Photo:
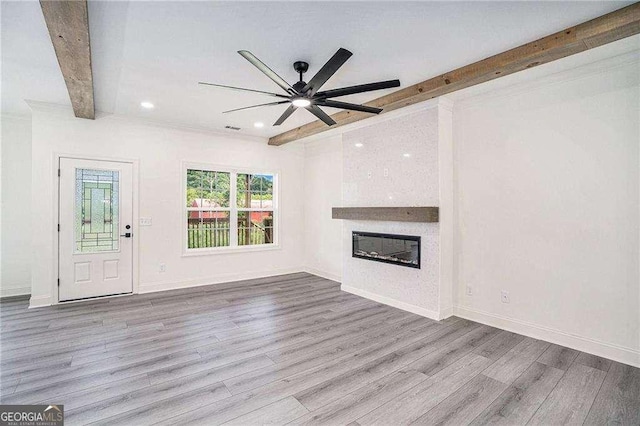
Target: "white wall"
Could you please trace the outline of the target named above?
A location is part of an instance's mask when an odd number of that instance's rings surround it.
[[[34,104],[32,144],[32,176],[33,202],[46,214],[34,213],[31,222],[33,235],[32,258],[32,305],[50,304],[54,299],[55,260],[54,247],[55,237],[53,212],[56,201],[54,195],[55,175],[54,158],[56,153],[105,158],[135,159],[139,161],[139,217],[152,218],[153,226],[136,228],[140,246],[139,279],[141,292],[204,284],[299,271],[303,269],[303,217],[300,208],[303,187],[304,167],[302,148],[294,145],[282,148],[270,147],[262,140],[246,140],[236,137],[147,124],[110,116],[102,116],[93,121],[73,118],[69,112]],[[182,196],[182,161],[274,170],[280,174],[280,249],[260,251],[185,257],[182,252],[183,203]],[[158,272],[160,262],[167,264],[165,273]]]
[[[304,201],[303,211],[305,224],[305,269],[309,272],[331,279],[340,281],[342,277],[342,221],[331,219],[331,208],[342,206],[342,135],[338,135],[305,144]]]
[[[639,142],[639,65],[637,52],[523,85],[487,94],[458,103],[454,109],[455,183],[458,216],[456,243],[458,284],[456,292],[459,315],[638,365],[640,361]],[[509,292],[510,304],[500,303],[501,290]],[[473,295],[466,295],[466,286],[471,286]]]
[[[2,209],[1,214],[1,260],[0,297],[29,294],[31,289],[30,268],[31,263],[30,224],[28,217],[31,205],[31,117],[24,117],[1,115],[1,149],[2,153],[1,174],[2,187],[1,192]]]

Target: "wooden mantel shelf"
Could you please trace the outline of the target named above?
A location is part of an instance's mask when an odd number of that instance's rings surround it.
[[[412,222],[433,223],[439,221],[439,207],[334,207],[332,210],[332,219],[359,220],[392,221],[400,222]]]

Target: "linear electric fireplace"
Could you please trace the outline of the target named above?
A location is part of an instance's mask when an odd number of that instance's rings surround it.
[[[416,268],[420,269],[420,246],[421,238],[418,236],[411,236],[387,234],[360,232],[353,231],[352,236],[352,257]]]

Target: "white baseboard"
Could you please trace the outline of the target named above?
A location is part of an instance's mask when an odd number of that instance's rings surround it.
[[[342,278],[340,276],[317,269],[310,267],[306,267],[305,266],[304,271],[311,274],[337,282],[341,282]]]
[[[442,320],[450,317],[454,315],[454,308],[453,306],[449,306],[440,310],[440,320]]]
[[[52,297],[50,296],[32,296],[30,299],[29,308],[36,308],[41,307],[48,306],[52,305]]]
[[[31,291],[31,287],[29,286],[23,286],[25,287],[5,288],[0,288],[0,297],[8,297],[17,296],[30,295]]]
[[[290,268],[258,272],[239,273],[218,275],[213,277],[208,277],[182,281],[171,281],[156,283],[141,283],[139,287],[138,293],[148,293],[194,287],[231,282],[252,279],[261,278],[294,273],[305,272],[304,268],[299,267],[297,268]]]
[[[454,315],[463,318],[526,336],[564,346],[640,368],[640,351],[634,349],[611,344],[580,336],[574,335],[558,330],[519,320],[459,306],[454,306]]]
[[[376,294],[360,289],[342,284],[341,286],[341,290],[387,305],[403,310],[422,316],[439,321],[441,318],[438,312],[433,311],[411,304]]]

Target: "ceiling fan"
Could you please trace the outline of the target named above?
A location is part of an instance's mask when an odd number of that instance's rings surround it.
[[[358,85],[323,91],[318,91],[329,79],[353,54],[349,51],[341,47],[307,84],[303,79],[303,74],[308,70],[309,66],[308,62],[298,61],[293,64],[293,68],[300,75],[300,80],[293,85],[289,84],[250,52],[243,49],[237,52],[256,67],[285,91],[286,95],[256,90],[223,85],[203,82],[199,82],[199,84],[257,93],[268,95],[283,99],[279,101],[240,108],[222,112],[227,113],[266,106],[289,104],[289,106],[273,125],[277,126],[282,124],[297,108],[301,107],[306,109],[329,126],[336,124],[334,120],[320,108],[320,106],[338,108],[375,114],[379,114],[383,109],[368,106],[331,100],[334,98],[352,94],[391,88],[400,86],[399,79]]]

